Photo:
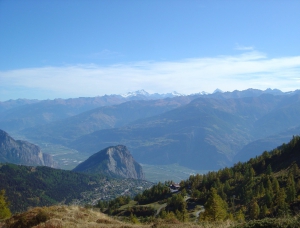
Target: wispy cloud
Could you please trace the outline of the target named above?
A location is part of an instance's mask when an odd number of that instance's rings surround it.
[[[227,56],[218,56],[214,58],[197,58],[174,61],[153,62],[149,61],[110,65],[105,67],[92,64],[88,65],[82,65],[20,69],[0,72],[0,89],[1,101],[10,98],[23,97],[40,99],[62,97],[94,96],[108,94],[120,94],[139,89],[144,89],[150,92],[165,92],[176,91],[187,94],[203,91],[211,92],[218,88],[224,91],[241,90],[249,88],[256,88],[260,89],[273,88],[277,88],[286,91],[294,90],[300,88],[300,83],[299,79],[300,71],[300,56],[285,57],[277,58],[269,58],[263,53],[256,51],[249,51],[239,55]]]
[[[241,45],[237,43],[235,49],[235,50],[244,51],[253,51],[256,49],[252,46],[247,46]]]

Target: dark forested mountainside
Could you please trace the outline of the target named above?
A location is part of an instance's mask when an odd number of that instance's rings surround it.
[[[136,162],[126,147],[122,145],[112,146],[104,149],[96,153],[90,157],[85,161],[79,164],[73,171],[89,173],[94,174],[99,173],[126,178],[140,179],[144,179],[144,174],[141,165]]]
[[[205,211],[200,214],[200,221],[207,221],[212,222],[216,221],[231,220],[239,221],[279,217],[286,217],[299,214],[300,208],[300,145],[300,136],[294,136],[290,142],[279,147],[269,152],[265,152],[261,155],[251,159],[247,162],[243,163],[239,162],[232,167],[222,169],[202,175],[199,174],[190,176],[190,178],[180,183],[180,188],[178,193],[171,195],[167,187],[170,183],[166,185],[160,184],[156,185],[140,194],[135,197],[139,204],[146,204],[153,203],[159,200],[163,200],[168,203],[165,208],[160,214],[161,217],[170,217],[171,212],[175,214],[178,219],[184,221],[188,214],[188,210],[196,205],[204,205]],[[274,227],[276,221],[266,220],[262,223],[269,223],[274,225],[264,226],[254,225],[248,227]],[[185,195],[191,196],[188,202],[182,199]],[[298,226],[279,226],[277,227],[298,227]],[[160,198],[156,195],[160,191]]]
[[[279,132],[274,125],[274,132],[272,123],[280,120],[282,126],[286,125],[287,129],[298,126],[300,122],[300,109],[294,107],[300,105],[300,96],[297,94],[289,97],[266,94],[257,97],[247,97],[236,99],[223,99],[201,98],[196,99],[186,105],[161,114],[156,116],[140,120],[123,127],[98,131],[82,137],[72,143],[71,147],[83,152],[91,153],[98,148],[108,147],[111,144],[117,144],[121,142],[129,148],[136,160],[142,163],[153,164],[170,164],[175,163],[195,169],[217,169],[231,164],[233,157],[248,144],[256,140],[267,137]],[[279,120],[268,113],[274,113],[283,109],[285,110]],[[262,125],[256,124],[264,117],[264,124]],[[293,116],[286,110],[293,110]],[[256,151],[257,154],[264,151]],[[269,118],[265,119],[266,114]],[[291,137],[288,132],[285,133]],[[283,143],[279,141],[278,144]]]
[[[55,162],[53,161],[52,156],[48,154],[42,153],[41,149],[37,146],[28,142],[19,140],[15,140],[11,137],[4,131],[0,130],[0,162],[5,162],[17,164],[30,165],[41,165],[45,166],[54,167],[55,166]]]
[[[54,205],[55,204],[68,204],[72,202],[74,204],[83,204],[87,203],[92,204],[101,199],[111,199],[117,196],[125,193],[132,196],[140,192],[142,188],[147,188],[153,184],[142,180],[126,179],[118,179],[112,178],[99,174],[95,175],[91,175],[46,167],[34,167],[9,164],[0,164],[0,190],[3,189],[6,191],[7,198],[10,203],[10,208],[13,213],[26,210],[28,207]]]

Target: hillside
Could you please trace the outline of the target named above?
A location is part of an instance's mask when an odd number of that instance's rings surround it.
[[[144,174],[141,165],[136,162],[126,147],[127,146],[119,145],[117,146],[112,146],[104,149],[96,153],[83,162],[73,169],[73,171],[77,172],[92,173],[90,174],[104,173],[108,175],[121,177],[126,178],[140,179],[144,179]]]
[[[224,227],[248,228],[253,227],[277,227],[281,228],[294,227],[299,227],[300,195],[300,136],[295,136],[290,141],[269,152],[265,152],[261,155],[251,159],[247,162],[235,164],[233,167],[222,169],[202,175],[192,175],[187,180],[181,181],[179,185],[172,182],[158,183],[135,197],[133,201],[128,202],[122,197],[118,197],[108,202],[103,201],[99,201],[96,207],[100,208],[105,213],[116,216],[119,218],[136,217],[137,221],[149,223],[149,218],[152,216],[165,222],[171,221],[187,225],[191,223],[205,227],[215,227],[219,226]]]
[[[39,147],[28,142],[19,140],[15,140],[11,137],[4,131],[0,130],[0,162],[4,163],[5,162],[17,164],[30,165],[36,166],[36,165],[53,167],[55,166],[55,162],[53,161],[52,156],[48,154],[42,153]]]
[[[46,167],[35,167],[7,164],[0,164],[0,189],[5,189],[12,213],[24,211],[29,207],[54,205],[55,204],[87,204],[85,203],[93,204],[100,199],[111,199],[117,196],[125,193],[132,196],[141,191],[141,189],[146,188],[152,185],[151,183],[145,181],[130,179],[110,178],[103,175],[91,175]]]

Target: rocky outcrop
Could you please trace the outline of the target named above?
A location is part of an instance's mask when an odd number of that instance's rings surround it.
[[[144,176],[141,165],[135,161],[126,146],[119,145],[117,146],[112,146],[98,152],[90,157],[85,161],[78,165],[73,171],[92,173],[104,173],[115,176],[115,175],[120,176],[126,178],[140,179],[144,179]]]
[[[4,162],[18,164],[36,166],[44,166],[55,167],[55,164],[53,160],[51,155],[42,153],[39,147],[35,145],[28,142],[19,140],[15,140],[4,131],[0,129],[0,162]]]

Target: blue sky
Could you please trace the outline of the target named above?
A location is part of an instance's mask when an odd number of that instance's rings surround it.
[[[241,90],[249,88],[265,89],[276,88],[286,91],[300,89],[300,1],[292,0],[285,1],[269,0],[221,1],[145,0],[111,1],[45,0],[0,0],[0,101],[21,98],[51,99],[110,94],[120,94],[141,89],[154,93],[163,93],[175,91],[186,94],[196,93],[202,91],[213,92],[217,87],[224,91]]]

